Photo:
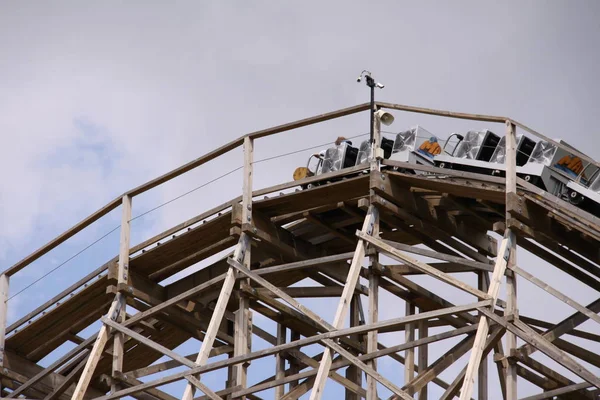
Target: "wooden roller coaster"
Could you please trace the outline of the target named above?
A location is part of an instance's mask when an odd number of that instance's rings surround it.
[[[517,399],[517,383],[525,380],[539,387],[541,392],[526,399],[596,399],[600,390],[600,379],[588,365],[600,367],[600,355],[568,341],[569,336],[600,343],[598,324],[593,332],[577,328],[590,319],[599,324],[600,299],[584,306],[565,294],[578,288],[554,288],[517,265],[517,249],[521,247],[590,288],[600,292],[600,226],[599,219],[516,176],[516,129],[560,145],[510,118],[459,113],[377,102],[378,108],[503,124],[506,134],[506,178],[415,164],[408,167],[422,174],[406,173],[407,164],[374,158],[357,166],[253,191],[253,156],[257,139],[371,109],[367,103],[246,135],[124,194],[10,268],[0,276],[0,370],[3,398],[60,399],[186,399],[259,399],[265,393],[277,399],[322,398],[327,381],[336,381],[347,399],[380,399],[383,392],[395,399],[427,399],[433,384],[441,388],[441,399]],[[134,246],[129,246],[132,198],[241,146],[244,150],[243,188],[241,196]],[[95,221],[120,206],[123,211],[118,255],[26,316],[6,327],[9,278]],[[557,324],[520,315],[516,281],[524,279],[572,307],[574,313]],[[470,303],[453,305],[443,291],[431,292],[412,278],[423,274],[474,297]],[[159,283],[196,263],[230,248],[229,256],[167,285]],[[337,299],[334,320],[328,320],[301,301],[306,297]],[[379,320],[380,291],[389,293],[406,312],[396,318]],[[271,368],[270,378],[249,383],[248,373],[260,358]],[[428,354],[428,345],[451,338],[462,339],[445,354]],[[221,386],[208,385],[202,374],[218,370],[226,371],[227,379]],[[173,350],[192,338],[202,343],[196,354],[182,355]],[[404,331],[405,340],[386,346],[380,342],[381,334]],[[400,372],[388,377],[376,360],[387,356]],[[44,367],[37,363],[66,343],[74,344]],[[465,355],[452,381],[443,381],[439,375]],[[186,384],[176,398],[160,387],[179,380]],[[492,357],[497,367],[497,385],[490,386],[487,362]],[[85,339],[77,334],[101,320],[99,332]],[[554,362],[549,366],[531,357],[538,350]],[[270,344],[258,350],[251,344],[254,336]],[[374,119],[375,144],[380,138],[380,120]],[[307,355],[307,346],[320,346],[319,355]],[[309,183],[326,180],[331,183],[306,188]],[[273,321],[267,328],[254,315]],[[466,276],[478,278],[476,287],[466,281]],[[314,285],[295,285],[308,277]],[[576,382],[564,375],[562,369],[577,377]],[[580,157],[597,166],[593,160],[577,152]]]

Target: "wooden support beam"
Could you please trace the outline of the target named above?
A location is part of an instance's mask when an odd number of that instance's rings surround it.
[[[373,324],[377,322],[379,317],[379,283],[380,277],[375,271],[372,264],[369,268],[369,318],[368,323]],[[368,333],[367,338],[367,353],[373,353],[377,351],[378,337],[378,330],[373,330]],[[377,385],[375,380],[372,376],[367,376],[367,400],[378,400],[377,391]],[[377,362],[374,358],[369,364],[372,369],[377,370]]]
[[[54,400],[59,398],[71,385],[77,378],[85,366],[89,352],[86,351],[78,356],[75,360],[78,360],[78,364],[66,375],[64,381],[60,384],[50,393],[42,400]]]
[[[115,322],[103,316],[101,320],[104,324],[128,336],[150,348],[169,357],[183,365],[193,368],[197,365],[194,362],[155,342],[138,333]],[[212,399],[218,399],[223,400],[218,396],[216,396],[212,390],[201,384],[203,388],[202,391]],[[190,381],[190,377],[185,377]]]
[[[403,385],[402,389],[416,392],[450,366],[461,357],[468,352],[468,351],[472,346],[474,339],[473,335],[469,335],[453,347],[447,352],[441,356],[429,366],[427,370],[421,372],[414,378]]]
[[[514,333],[523,340],[528,343],[533,345],[549,357],[578,376],[600,389],[600,378],[589,371],[551,343],[524,323],[516,319],[511,323],[493,313],[487,309],[481,308],[479,310],[489,318],[504,326],[508,330]]]
[[[588,316],[580,312],[576,312],[547,330],[543,335],[546,340],[553,342],[563,335],[569,332],[576,327],[588,320]],[[519,352],[524,355],[529,355],[538,350],[535,346],[525,344],[518,349]],[[594,312],[600,312],[600,298],[587,305],[586,308]]]
[[[419,371],[425,371],[428,367],[428,344],[424,344],[418,347],[418,365]],[[421,320],[418,324],[419,340],[424,339],[428,337],[428,320]],[[418,400],[427,400],[428,394],[428,387],[426,383],[418,393]]]
[[[506,189],[505,203],[507,204],[505,225],[512,217],[508,199],[516,194],[517,177],[516,170],[516,128],[510,121],[506,121],[506,145],[505,156],[506,178]],[[507,306],[504,311],[505,318],[518,318],[517,297],[517,283],[516,276],[513,274],[507,277]],[[506,396],[507,400],[517,400],[517,371],[516,364],[509,362],[506,371]],[[516,252],[517,248],[516,237],[510,243],[511,247],[509,257],[507,264],[508,269],[516,265]],[[507,351],[509,355],[516,349],[517,337],[515,334],[509,331],[507,334]]]
[[[484,344],[489,332],[489,323],[487,318],[482,315],[479,321],[479,325],[465,376],[463,385],[461,389],[461,393],[460,400],[468,400],[471,396],[475,380],[483,352]],[[511,253],[512,243],[515,239],[514,235],[510,230],[506,230],[505,235],[502,241],[495,266],[491,282],[489,286],[488,293],[491,297],[494,304],[498,297],[501,283],[501,279],[504,274]]]
[[[409,257],[393,247],[378,239],[365,234],[363,232],[357,231],[357,236],[391,257],[407,264],[429,275],[475,296],[483,300],[491,298],[488,294],[472,287],[457,279],[432,267],[427,264]]]
[[[72,396],[72,400],[81,400],[83,399],[96,367],[101,357],[105,346],[108,341],[110,335],[107,327],[104,324],[100,329],[93,347],[84,369]],[[107,314],[110,320],[114,321],[117,319],[125,301],[125,297],[119,292],[115,297]]]
[[[187,371],[178,372],[143,384],[136,387],[125,389],[115,393],[100,397],[98,400],[109,400],[122,397],[145,390],[148,388],[156,387],[182,379],[190,375],[196,375],[208,372],[235,364],[260,358],[275,354],[278,352],[309,345],[328,339],[333,339],[351,335],[364,334],[374,329],[379,330],[395,326],[404,326],[408,323],[415,322],[424,319],[438,318],[446,315],[450,315],[468,312],[483,307],[490,307],[491,301],[482,301],[465,305],[452,307],[439,310],[422,313],[409,317],[396,318],[379,322],[375,324],[349,328],[340,329],[289,342],[282,345],[269,347],[246,355],[215,362],[208,365],[197,366]],[[394,353],[405,349],[393,349]]]
[[[412,381],[415,375],[414,365],[415,359],[415,355],[414,348],[410,348],[405,351],[405,359],[404,380],[405,384]],[[411,342],[415,340],[415,324],[408,324],[405,328],[405,342]],[[405,316],[414,315],[415,313],[415,305],[409,302],[406,302],[405,311]],[[407,391],[407,394],[412,397],[414,394],[414,390],[411,386]]]
[[[186,377],[186,379],[197,388],[206,394],[209,399],[214,400],[223,400],[222,398],[209,388],[197,379],[191,376]]]
[[[350,327],[361,325],[360,306],[360,296],[355,294],[352,298],[350,306]],[[346,371],[346,378],[350,381],[355,383],[360,386],[362,386],[362,371],[352,364]],[[360,400],[360,396],[346,387],[345,394],[345,400]],[[360,343],[364,342],[360,336],[356,335],[352,339]],[[316,366],[318,369],[318,362]]]
[[[452,399],[457,396],[464,380],[468,366],[467,364],[457,376],[440,398],[440,400],[447,400]],[[496,345],[501,342],[502,337],[505,331],[506,330],[501,327],[498,329],[493,330],[491,335],[489,335],[487,339],[483,350],[482,357],[485,359],[487,356]],[[487,395],[487,390],[483,392]],[[479,396],[478,400],[482,398]]]
[[[478,374],[478,378],[477,387],[478,393],[477,400],[488,400],[488,359],[486,354],[484,354],[479,369]],[[488,288],[487,281],[485,278],[484,274],[487,275],[488,273],[482,271],[478,273],[478,289],[487,292]],[[462,372],[463,379],[467,369],[466,365]],[[460,380],[461,384],[462,384],[462,379]]]
[[[574,392],[582,389],[586,389],[592,386],[594,386],[586,382],[575,384],[564,387],[557,389],[546,391],[540,394],[526,397],[525,397],[520,400],[534,400],[553,399],[557,396]]]
[[[281,352],[275,355],[276,359],[275,364],[276,373],[275,371],[275,379],[281,379],[285,377],[285,359]],[[277,345],[283,345],[286,341],[286,328],[283,324],[279,323],[277,326]],[[275,398],[278,399],[282,397],[284,393],[285,389],[284,385],[280,385],[275,388]]]
[[[516,266],[509,265],[508,269],[509,268],[532,283],[568,305],[572,307],[589,318],[593,320],[598,323],[600,323],[600,316],[596,313],[590,310],[584,306],[572,299],[531,274],[515,265]]]
[[[171,369],[175,368],[181,365],[180,363],[174,360],[169,360],[160,363],[156,363],[146,367],[127,372],[125,375],[131,378],[139,378],[161,372]],[[213,348],[213,349],[208,357],[213,357],[231,352],[234,348],[231,346],[221,346]],[[185,358],[192,361],[196,358],[197,354],[198,353],[196,353],[185,356]]]
[[[227,305],[231,296],[236,279],[235,269],[230,267],[227,272],[221,291],[202,344],[196,360],[197,366],[203,366],[206,362],[212,348],[222,321]],[[234,259],[239,262],[244,261],[245,253],[250,245],[250,239],[247,234],[243,233],[242,234],[234,252]],[[194,392],[194,386],[188,382],[181,400],[192,400]]]
[[[367,375],[371,376],[380,383],[402,399],[411,400],[412,398],[406,393],[386,378],[353,355],[338,344],[332,341],[326,341],[325,344],[344,358],[366,373]],[[317,376],[318,378],[318,371]]]
[[[279,287],[279,289],[288,295],[295,298],[315,298],[338,297],[342,294],[343,290],[343,286],[329,286],[325,287],[321,286],[307,286],[305,287]],[[255,290],[260,293],[267,292],[272,293],[267,289],[259,288]]]
[[[346,283],[344,287],[344,291],[340,299],[333,323],[333,329],[340,329],[346,316],[349,304],[359,278],[362,260],[365,256],[366,248],[366,243],[362,239],[358,241],[353,259],[351,264]],[[332,361],[332,355],[329,347],[325,349],[324,353],[311,394],[310,400],[318,400],[321,398]],[[370,206],[361,231],[366,234],[371,234],[375,223],[378,218],[378,211],[374,206]]]

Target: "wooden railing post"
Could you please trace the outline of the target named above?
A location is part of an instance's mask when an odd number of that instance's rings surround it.
[[[239,356],[247,354],[250,350],[251,344],[251,333],[250,329],[251,323],[251,318],[249,304],[249,298],[240,292],[239,305],[235,320],[234,352],[234,356]],[[242,224],[247,224],[252,223],[252,200],[254,140],[247,136],[244,139],[244,166],[242,202]],[[236,380],[235,384],[243,389],[247,387],[247,373],[248,363],[244,363],[236,366]],[[251,259],[251,246],[248,244],[243,262],[244,267],[250,269]],[[242,281],[250,284],[249,278]],[[247,397],[241,397],[242,400]]]
[[[122,198],[122,215],[120,233],[119,258],[118,262],[117,279],[118,284],[117,287],[119,291],[124,290],[128,284],[129,278],[130,233],[130,222],[132,214],[132,197],[125,194]],[[123,367],[124,347],[125,335],[121,332],[115,332],[114,336],[112,374],[113,378],[110,391],[114,392],[119,389],[116,383],[115,374],[122,372]],[[117,323],[125,323],[126,311],[126,302],[122,302],[118,311]]]
[[[5,340],[7,321],[8,302],[9,286],[9,276],[3,273],[0,277],[0,368],[4,366],[5,354]]]

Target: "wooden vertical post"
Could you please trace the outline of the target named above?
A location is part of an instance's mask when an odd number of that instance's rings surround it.
[[[475,377],[480,364],[484,345],[489,329],[488,319],[482,314],[479,324],[461,392],[460,400],[468,400],[472,393]],[[509,262],[515,262],[516,244],[516,236],[507,228],[498,254],[488,292],[494,303],[497,299],[501,281]],[[507,199],[516,193],[516,138],[515,125],[507,119],[506,124],[506,147],[505,158],[506,176],[505,185]],[[516,388],[517,382],[516,365],[508,364],[506,380],[507,400],[516,400]],[[508,296],[506,312],[516,316],[516,288],[514,278],[507,280],[507,292]],[[507,332],[507,339],[508,355],[516,346],[516,336],[511,336]],[[510,220],[510,210],[506,209],[506,218]]]
[[[0,367],[4,367],[5,351],[5,342],[7,319],[8,304],[9,284],[9,276],[3,273],[0,277]]]
[[[368,324],[375,324],[378,320],[379,288],[379,281],[380,277],[373,267],[379,260],[378,252],[369,257],[370,263],[369,272],[369,313]],[[373,138],[372,155],[370,167],[371,172],[380,170],[378,157],[381,141],[381,121],[376,115],[373,121]],[[367,400],[378,400],[377,389],[377,382],[373,376],[367,374]],[[367,352],[372,353],[378,351],[378,330],[372,330],[367,335]],[[375,219],[372,235],[377,236],[379,233],[379,220]],[[375,358],[366,364],[376,371],[377,369],[377,359]],[[371,189],[370,194],[374,194]]]
[[[360,239],[357,244],[337,310],[332,324],[335,329],[341,328],[347,312],[360,273],[362,260],[365,256],[366,250],[366,244],[364,240]],[[320,400],[322,396],[324,387],[327,379],[332,362],[332,351],[330,346],[327,346],[324,351],[311,393],[310,400]],[[381,121],[376,115],[373,120],[373,136],[374,142],[372,146],[372,155],[370,165],[371,175],[375,171],[379,171],[379,162],[376,158],[380,140],[380,131]],[[377,208],[370,204],[361,232],[371,235],[378,229],[379,223],[379,214]],[[373,190],[370,190],[370,195],[374,194]]]
[[[482,359],[479,369],[478,374],[478,400],[488,400],[488,358],[487,356]],[[488,288],[487,283],[489,279],[485,279],[485,275],[489,273],[482,271],[478,273],[478,289],[487,292]]]
[[[414,348],[412,347],[405,351],[405,374],[404,378],[406,383],[411,382],[415,375],[414,366],[415,357],[414,356]],[[405,342],[411,342],[415,340],[414,335],[414,323],[410,323],[405,326]],[[406,310],[405,315],[407,316],[415,314],[415,305],[407,301],[406,304]],[[409,387],[406,391],[408,395],[413,396],[414,394],[413,388]]]
[[[122,215],[120,233],[120,241],[118,267],[117,277],[118,285],[120,289],[128,283],[129,275],[129,268],[128,264],[129,260],[130,242],[130,222],[132,214],[132,197],[126,194],[122,199]],[[118,380],[114,378],[116,374],[122,372],[123,367],[124,347],[125,338],[123,332],[115,332],[114,336],[113,355],[111,392],[115,392],[119,389],[117,385]],[[122,323],[125,321],[126,312],[126,302],[123,302],[118,311],[117,322]]]
[[[374,270],[372,260],[369,277],[369,316],[368,323],[371,324],[378,322],[378,315],[379,281],[380,277]],[[378,400],[377,391],[377,381],[371,376],[367,374],[367,400]],[[367,352],[370,353],[378,351],[378,330],[371,330],[367,336]],[[377,365],[376,358],[367,363],[373,370],[377,370]]]
[[[275,354],[276,360],[276,370],[275,379],[281,379],[285,377],[285,359],[281,351]],[[277,326],[277,345],[285,344],[286,340],[286,328],[283,324],[279,323]],[[280,399],[284,395],[285,391],[285,385],[283,384],[275,387],[275,399]]]
[[[361,325],[360,316],[360,307],[359,309],[360,296],[356,294],[352,298],[350,306],[350,327],[357,326]],[[350,365],[346,371],[346,378],[358,385],[362,385],[362,371],[354,365]],[[360,397],[355,393],[347,388],[346,387],[345,394],[345,400],[360,400]],[[354,335],[354,339],[360,342],[362,341],[361,336],[363,335]]]
[[[237,278],[236,269],[230,266],[227,272],[214,310],[202,344],[196,360],[196,365],[205,365],[214,343]],[[253,139],[247,136],[244,139],[244,168],[242,202],[242,224],[252,222],[252,215]],[[247,353],[249,329],[248,330],[249,312],[238,312],[235,319],[236,325],[234,329],[234,354],[238,355]],[[250,236],[243,231],[233,254],[234,259],[248,268],[250,263]],[[195,389],[194,384],[188,383],[181,400],[192,400]],[[235,370],[236,385],[240,384],[238,378],[243,379],[246,366],[237,366]],[[246,300],[240,300],[242,310],[248,310]]]
[[[509,204],[508,199],[511,195],[516,195],[516,127],[510,121],[506,121],[506,154],[505,158],[506,166],[506,194],[507,200],[506,204]],[[517,303],[517,289],[516,274],[512,273],[507,278],[507,306],[505,310],[505,315],[518,316]],[[506,378],[507,396],[507,400],[517,400],[517,368],[516,363],[509,359]],[[513,333],[507,330],[507,354],[510,355],[513,350],[517,348],[517,336]],[[508,262],[508,267],[516,266],[516,239],[511,242],[510,256]],[[507,223],[511,216],[511,210],[507,209],[506,216]]]
[[[424,344],[418,347],[418,363],[419,373],[421,373],[427,369],[428,363],[428,344]],[[428,320],[421,320],[418,324],[419,339],[424,339],[428,337]],[[418,393],[418,400],[427,400],[428,394],[428,387],[426,383]]]
[[[253,151],[254,143],[252,138],[246,136],[244,139],[244,176],[242,190],[242,223],[252,223],[252,193],[253,171]],[[251,343],[249,323],[250,319],[249,298],[242,294],[239,299],[239,305],[235,320],[234,352],[234,356],[240,356],[248,353]],[[236,385],[246,389],[247,381],[247,362],[236,366]],[[244,267],[250,270],[251,258],[251,246],[247,246],[243,263]],[[251,280],[247,279],[244,281],[249,285]],[[240,399],[245,400],[245,396]]]
[[[301,367],[298,361],[294,358],[290,358],[289,362],[290,366],[289,371],[290,369],[290,375],[294,375],[300,372]],[[291,329],[290,330],[290,342],[296,341],[300,339],[300,333]],[[290,391],[299,385],[299,380],[294,380],[289,383],[288,391]]]

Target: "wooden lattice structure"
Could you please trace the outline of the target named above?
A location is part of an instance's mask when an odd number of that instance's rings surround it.
[[[566,334],[600,342],[600,334],[576,329],[589,318],[599,323],[600,299],[583,306],[517,266],[516,252],[520,246],[593,289],[600,291],[600,225],[598,219],[516,177],[515,140],[517,127],[546,140],[550,140],[509,118],[455,113],[378,102],[376,107],[504,124],[507,138],[506,178],[379,160],[336,172],[253,191],[253,151],[256,139],[370,109],[368,103],[246,135],[173,171],[128,192],[3,273],[0,279],[2,301],[0,331],[2,397],[58,399],[113,398],[174,399],[159,387],[174,381],[187,380],[182,398],[190,400],[196,392],[209,399],[260,398],[257,393],[274,387],[276,399],[294,399],[309,393],[311,399],[320,399],[328,378],[344,386],[347,399],[378,399],[377,383],[394,392],[393,399],[427,398],[428,384],[442,386],[445,399],[516,399],[517,382],[523,379],[538,385],[542,393],[527,399],[594,399],[600,389],[600,379],[580,362],[600,366],[600,356],[564,340]],[[118,206],[123,207],[119,255],[15,323],[6,327],[8,278]],[[131,248],[129,234],[133,197],[239,147],[244,146],[244,180],[242,195]],[[516,281],[528,280],[573,308],[573,315],[554,325],[519,314]],[[410,276],[425,274],[474,296],[471,303],[457,305],[415,283]],[[305,297],[324,297],[340,299],[333,321],[328,321],[298,301]],[[378,318],[380,290],[390,292],[406,310],[406,316],[382,321]],[[167,286],[157,283],[227,248],[233,254]],[[273,358],[272,378],[250,385],[246,380],[252,359]],[[404,384],[377,371],[377,358],[389,356],[404,370]],[[430,361],[427,344],[458,336],[464,338],[448,352]],[[576,383],[529,356],[538,350],[580,378]],[[469,351],[471,357],[452,382],[444,382],[438,375]],[[201,374],[219,369],[227,370],[228,378],[223,389],[207,386]],[[68,341],[77,345],[44,369],[37,362]],[[378,342],[378,333],[405,331],[406,340],[388,348]],[[172,350],[192,337],[202,341],[198,353],[187,357]],[[488,390],[487,357],[494,357],[500,385]],[[98,333],[86,339],[75,334],[100,319],[104,323]],[[277,330],[270,332],[253,322],[255,312],[275,322]],[[328,179],[327,184],[279,195],[280,191]],[[303,346],[321,344],[323,353],[313,358],[302,352]],[[251,342],[254,335],[271,344],[269,348],[253,351]],[[457,272],[477,275],[478,288],[462,281]],[[291,286],[308,277],[321,286]],[[428,264],[416,259],[422,256],[439,260]],[[442,333],[427,334],[433,327],[446,327]],[[383,263],[381,255],[397,260],[396,264]],[[379,120],[375,119],[375,140],[380,136]],[[499,298],[501,285],[506,285],[506,299]],[[180,365],[188,367],[179,373],[168,371]],[[149,380],[144,377],[162,371],[161,377]],[[503,236],[499,242],[488,234],[492,231]],[[211,357],[226,354],[228,358],[212,362]],[[361,298],[368,299],[368,309],[363,311]],[[138,312],[125,314],[126,304]],[[172,360],[156,363],[164,354]],[[527,344],[517,347],[517,337]]]

